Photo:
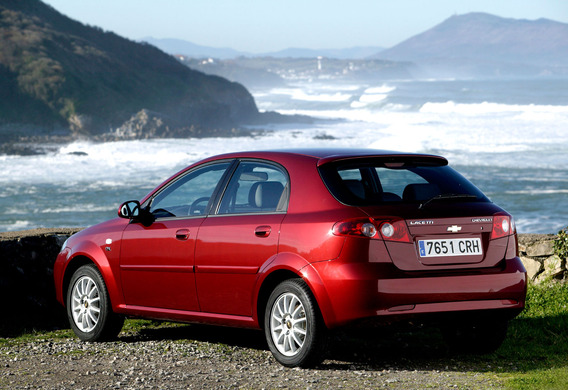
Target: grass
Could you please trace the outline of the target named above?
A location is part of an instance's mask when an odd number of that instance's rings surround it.
[[[543,285],[529,285],[526,310],[516,319],[511,322],[507,340],[497,352],[488,356],[494,363],[503,366],[515,367],[514,370],[504,369],[499,372],[499,377],[503,378],[506,386],[512,389],[563,389],[568,388],[568,284],[547,284]]]

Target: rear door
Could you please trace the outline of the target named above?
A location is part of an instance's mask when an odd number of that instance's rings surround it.
[[[289,185],[287,172],[281,166],[261,161],[242,161],[233,175],[218,207],[201,225],[196,245],[195,272],[200,307],[202,311],[206,312],[248,316],[252,315],[253,291],[259,269],[264,263],[277,254],[280,228],[287,209],[288,191]]]

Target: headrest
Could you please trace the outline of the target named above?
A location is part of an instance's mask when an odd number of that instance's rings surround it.
[[[410,184],[405,187],[403,194],[403,199],[410,201],[422,201],[427,200],[435,196],[440,194],[440,190],[437,184],[423,183],[425,184]]]
[[[276,210],[278,204],[284,188],[280,182],[274,181],[264,181],[262,182],[257,182],[252,185],[249,194],[249,204],[252,206],[265,209],[272,209]]]
[[[352,194],[362,199],[365,199],[365,190],[364,186],[362,182],[358,180],[343,180],[343,182]]]

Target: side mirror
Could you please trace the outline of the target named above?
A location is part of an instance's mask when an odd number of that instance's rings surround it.
[[[118,216],[122,218],[130,219],[134,219],[140,215],[140,210],[141,206],[139,201],[135,200],[131,200],[124,203],[119,207],[118,212]]]
[[[118,216],[122,218],[129,219],[133,222],[138,222],[145,226],[149,226],[155,221],[155,217],[148,210],[141,208],[140,202],[136,200],[132,200],[123,203],[118,210]]]

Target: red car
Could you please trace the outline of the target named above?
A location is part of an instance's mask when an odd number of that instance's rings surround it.
[[[140,201],[128,201],[119,207],[118,218],[90,227],[69,238],[57,258],[54,270],[57,299],[66,306],[71,326],[81,340],[94,341],[117,337],[126,316],[264,329],[268,344],[277,361],[286,366],[310,366],[323,360],[327,330],[417,318],[438,323],[451,347],[467,351],[485,352],[497,349],[506,336],[507,322],[524,309],[527,275],[517,253],[517,239],[513,218],[452,168],[444,157],[364,149],[299,149],[293,150],[233,153],[212,157],[192,165],[170,178]]]

